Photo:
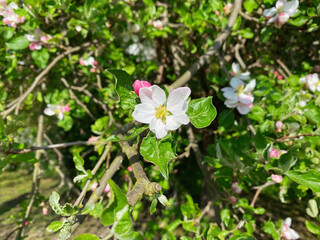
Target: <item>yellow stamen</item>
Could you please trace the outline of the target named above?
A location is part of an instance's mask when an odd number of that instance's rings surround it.
[[[243,93],[244,85],[240,85],[237,87],[237,91],[238,95],[242,93]]]
[[[162,108],[161,104],[158,108],[155,108],[156,112],[155,115],[157,119],[162,119],[160,120],[165,121],[166,117],[167,115],[168,117],[168,112],[166,107],[164,105]]]

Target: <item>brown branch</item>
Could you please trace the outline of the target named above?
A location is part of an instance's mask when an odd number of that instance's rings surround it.
[[[24,218],[22,222],[22,226],[20,227],[16,236],[16,240],[20,240],[20,239],[22,235],[25,224],[29,217],[31,212],[31,210],[36,199],[39,190],[40,180],[41,171],[40,166],[40,162],[36,162],[34,166],[33,176],[32,187],[32,195],[25,214]],[[43,129],[44,115],[40,113],[38,125],[37,140],[37,144],[39,147],[42,143],[43,135]],[[41,156],[41,151],[37,151],[35,156],[39,161]]]
[[[239,11],[239,14],[245,19],[251,21],[257,22],[258,24],[259,20],[260,19],[253,17],[252,17],[241,11]],[[263,22],[265,21],[261,22],[263,24],[266,22]]]
[[[70,95],[70,98],[75,100],[79,106],[81,106],[87,113],[90,117],[91,119],[95,121],[96,119],[92,114],[89,109],[88,109],[86,105],[84,105],[74,93],[70,87],[70,86],[65,78],[60,78],[60,79],[68,90]]]
[[[41,73],[36,77],[34,81],[31,85],[25,92],[22,96],[19,97],[15,104],[14,104],[9,108],[1,113],[2,118],[6,118],[17,106],[21,104],[36,87],[42,78],[63,58],[69,54],[80,50],[85,47],[92,45],[92,42],[87,42],[89,43],[85,43],[80,46],[75,47],[68,50],[57,56]]]
[[[275,142],[279,142],[293,139],[306,136],[313,136],[317,137],[317,136],[319,137],[320,135],[318,135],[311,133],[303,133],[305,134],[300,134],[292,136],[286,136],[276,139],[275,138]]]
[[[213,46],[209,48],[207,52],[203,55],[195,62],[193,64],[185,73],[172,84],[168,86],[168,90],[170,91],[178,87],[184,86],[199,69],[207,63],[209,63],[210,60],[213,55],[217,54],[219,50],[228,36],[230,35],[232,27],[234,24],[237,18],[238,14],[241,9],[242,1],[240,0],[235,0],[234,7],[234,9],[231,14],[226,27],[219,35],[214,42]]]
[[[288,68],[280,59],[276,59],[277,62],[288,75],[289,76],[293,75],[292,74]]]

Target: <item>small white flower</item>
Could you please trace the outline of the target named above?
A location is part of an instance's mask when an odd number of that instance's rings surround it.
[[[263,14],[268,20],[269,18],[268,23],[271,23],[277,21],[276,24],[279,26],[285,24],[291,16],[293,16],[297,11],[298,5],[299,7],[299,2],[298,0],[294,0],[287,2],[287,0],[278,0],[276,4],[276,7],[273,7],[269,9],[265,9],[263,13]]]
[[[135,120],[141,123],[149,124],[150,130],[154,133],[159,140],[167,135],[168,131],[172,131],[177,129],[183,124],[185,125],[189,123],[189,118],[186,113],[188,106],[188,102],[187,100],[192,91],[187,87],[181,87],[174,90],[170,92],[167,100],[166,97],[165,91],[158,86],[154,85],[150,87],[141,88],[139,92],[139,96],[141,101],[141,104],[136,105],[134,111],[132,115]]]
[[[75,27],[76,31],[79,32],[82,30],[82,27],[78,25],[76,26]]]
[[[229,108],[234,108],[236,107],[240,114],[244,115],[248,113],[251,110],[254,99],[253,95],[251,93],[255,87],[256,83],[255,79],[252,80],[245,86],[244,82],[237,78],[232,78],[230,83],[231,87],[226,87],[221,89],[223,92],[224,97],[226,98],[225,105]]]
[[[299,236],[297,232],[290,228],[291,224],[292,221],[290,217],[289,217],[285,219],[284,223],[282,223],[282,227],[281,232],[284,239],[290,240],[294,240],[299,239]]]
[[[233,78],[237,78],[241,80],[248,80],[250,77],[250,72],[247,72],[249,71],[243,73],[240,69],[240,67],[238,63],[233,63],[232,66],[232,72]]]
[[[317,73],[313,73],[315,74],[310,74],[305,77],[300,78],[300,82],[301,84],[305,84],[310,90],[314,92],[315,91],[320,91],[320,83],[319,78]]]
[[[47,106],[48,107],[44,109],[44,113],[49,116],[57,115],[58,119],[61,120],[62,120],[64,115],[63,116],[63,112],[61,106],[48,104]]]

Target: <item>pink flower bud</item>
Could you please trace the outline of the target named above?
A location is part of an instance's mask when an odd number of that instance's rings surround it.
[[[81,65],[85,66],[86,64],[86,62],[82,59],[80,59],[80,65]]]
[[[126,169],[130,172],[132,172],[133,168],[132,170],[132,166],[130,166]]]
[[[237,202],[237,198],[234,196],[232,196],[230,197],[230,201],[232,204],[236,204]]]
[[[283,78],[283,76],[279,75],[277,76],[278,80],[282,80]]]
[[[108,22],[105,23],[105,24],[107,28],[110,28],[111,26],[112,25]]]
[[[27,226],[29,225],[29,221],[25,221],[24,225]]]
[[[108,194],[107,192],[107,197],[110,198],[111,198],[111,192],[109,192]]]
[[[217,10],[216,9],[215,13],[218,17],[220,14],[221,13]]]
[[[90,142],[98,140],[98,137],[91,136],[88,140]]]
[[[151,85],[149,82],[145,81],[135,80],[134,84],[133,82],[133,87],[136,94],[139,96],[139,90],[144,87],[150,87]]]
[[[32,51],[36,50],[35,49],[35,44],[31,43],[29,46],[29,49]]]
[[[233,182],[232,185],[232,189],[235,193],[240,194],[241,194],[242,190],[242,189],[238,184],[237,182]]]
[[[67,104],[66,106],[62,106],[61,109],[61,110],[63,113],[71,111],[70,110],[70,108]]]
[[[273,148],[270,152],[270,157],[273,158],[275,157],[276,158],[280,157],[279,156],[279,151],[277,149]]]
[[[48,215],[49,211],[48,208],[44,207],[42,210],[43,215]]]
[[[276,124],[277,130],[275,131],[280,132],[281,132],[281,131],[283,127],[283,122],[279,121],[277,121]]]
[[[263,162],[266,164],[269,162],[267,161]]]
[[[272,181],[276,183],[281,183],[283,181],[283,177],[281,175],[277,175],[273,174],[271,176]]]
[[[253,103],[252,103],[249,105],[249,106],[251,110],[254,106]]]
[[[90,70],[92,73],[96,72],[96,69],[95,68],[91,68]]]
[[[104,190],[105,193],[109,193],[110,191],[110,186],[111,185],[107,184]]]
[[[127,183],[129,180],[129,175],[128,174],[124,174],[124,179]]]
[[[98,65],[98,62],[96,61],[94,61],[93,65],[96,66]]]
[[[96,182],[94,182],[91,186],[90,190],[93,191],[98,187],[98,183]]]
[[[279,74],[278,71],[274,71],[274,74],[277,75]]]

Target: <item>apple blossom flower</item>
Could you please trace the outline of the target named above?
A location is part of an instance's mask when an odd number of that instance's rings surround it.
[[[32,51],[37,50],[41,50],[43,44],[47,44],[49,39],[53,38],[52,37],[51,35],[45,35],[40,29],[36,28],[34,34],[25,34],[25,36],[28,40],[30,42],[29,49]]]
[[[79,32],[82,30],[82,27],[78,25],[76,26],[75,27],[76,31]]]
[[[277,130],[275,131],[280,132],[281,132],[281,131],[283,127],[283,122],[281,121],[277,121],[276,124]]]
[[[43,207],[42,211],[43,215],[48,215],[49,211],[47,207]]]
[[[292,221],[290,217],[286,218],[284,222],[282,224],[281,233],[284,239],[289,240],[295,240],[300,238],[300,237],[296,231],[290,228]]]
[[[90,190],[93,191],[97,188],[99,184],[96,182],[95,182],[91,185]]]
[[[129,42],[131,40],[136,43],[137,42],[139,41],[139,36],[135,34],[138,33],[140,31],[140,27],[139,25],[135,23],[135,24],[128,23],[127,32],[124,33],[123,37],[123,41],[125,42]]]
[[[277,76],[278,80],[283,80],[283,76],[281,75],[279,75]]]
[[[310,90],[314,92],[315,91],[320,91],[320,83],[319,78],[317,73],[313,73],[315,74],[310,74],[305,77],[300,78],[300,84],[305,84]]]
[[[256,84],[256,80],[255,79],[251,80],[245,87],[245,83],[238,78],[232,78],[230,83],[231,87],[226,87],[221,89],[223,92],[224,97],[226,98],[225,105],[229,108],[234,108],[236,107],[240,114],[244,115],[248,113],[251,110],[254,98],[252,94],[251,93],[253,90]]]
[[[130,166],[126,169],[130,172],[134,171],[133,170],[132,166]]]
[[[133,87],[135,92],[139,97],[139,90],[144,87],[149,87],[152,85],[149,82],[145,81],[141,81],[137,79],[133,84]]]
[[[104,190],[105,193],[109,193],[110,191],[110,186],[111,185],[107,184]]]
[[[283,181],[283,177],[281,175],[277,175],[273,174],[271,176],[272,181],[276,183],[281,183]]]
[[[64,113],[68,112],[70,109],[71,108],[67,105],[63,106],[57,105],[53,105],[49,104],[48,103],[47,108],[44,109],[44,113],[49,116],[57,115],[58,119],[61,120],[63,119]]]
[[[85,66],[91,66],[94,70],[98,64],[98,62],[91,56],[86,60],[85,61],[82,57],[80,60],[80,62],[79,60],[80,65]]]
[[[142,43],[139,42],[130,44],[125,50],[126,53],[130,55],[136,56],[140,56],[137,59],[137,61],[146,61],[154,59],[156,55],[156,51],[154,47],[151,42],[147,41],[145,41]]]
[[[163,29],[163,24],[161,20],[155,20],[157,21],[153,21],[153,26],[158,29],[161,30]]]
[[[274,149],[271,149],[270,154],[269,153],[270,158],[278,158],[279,156],[279,152],[276,148],[272,148]]]
[[[23,23],[25,19],[25,18],[23,15],[22,17],[17,14],[13,11],[18,9],[18,5],[17,4],[13,2],[6,6],[6,1],[1,1],[0,6],[0,14],[3,18],[2,20],[4,24],[5,24],[11,27],[16,28],[18,23]]]
[[[265,9],[263,13],[267,20],[268,18],[268,23],[270,23],[275,22],[276,26],[280,26],[285,24],[289,19],[292,16],[298,11],[297,9],[299,5],[299,1],[298,0],[294,0],[287,2],[287,0],[279,0],[276,2],[276,6],[269,9]]]
[[[239,186],[238,182],[233,182],[232,185],[232,189],[235,193],[240,194],[241,194],[242,190],[243,189]]]
[[[187,87],[182,87],[175,89],[169,93],[168,99],[166,99],[166,95],[165,91],[156,85],[152,85],[154,86],[141,88],[139,92],[141,103],[135,106],[135,109],[132,115],[135,120],[141,123],[149,124],[150,130],[154,133],[159,140],[167,135],[168,131],[172,131],[177,129],[183,124],[185,125],[189,123],[189,118],[186,113],[188,106],[188,102],[187,100],[192,91]]]
[[[232,204],[236,204],[237,202],[237,198],[234,196],[232,196],[230,197],[230,201]]]

